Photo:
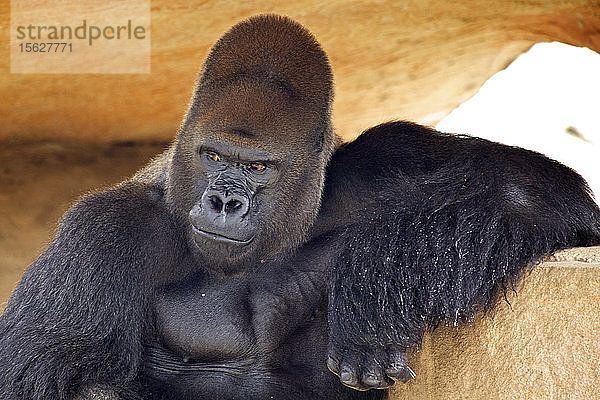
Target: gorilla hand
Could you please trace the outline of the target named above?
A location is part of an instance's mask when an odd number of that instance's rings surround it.
[[[394,382],[398,381],[405,383],[416,375],[407,364],[406,351],[394,347],[382,348],[374,352],[372,348],[364,347],[354,347],[340,348],[331,344],[327,361],[328,369],[339,376],[341,383],[347,386],[358,390],[381,389],[389,388]]]

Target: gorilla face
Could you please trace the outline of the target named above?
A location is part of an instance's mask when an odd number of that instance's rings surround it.
[[[176,208],[180,224],[184,225],[190,249],[207,269],[227,274],[238,272],[245,267],[302,243],[317,214],[324,180],[324,171],[331,150],[326,151],[320,138],[329,125],[319,124],[320,120],[309,109],[279,86],[264,80],[248,78],[218,87],[205,88],[190,109],[179,134],[170,174],[169,199]]]
[[[253,249],[256,242],[260,243],[260,237],[265,222],[272,213],[270,205],[271,201],[265,196],[278,180],[281,161],[266,153],[251,148],[211,141],[202,143],[197,150],[197,169],[204,189],[189,211],[189,219],[191,240],[198,250],[211,259],[212,264],[216,262],[230,264]],[[235,131],[222,132],[222,136],[241,134]]]
[[[277,164],[268,155],[245,148],[236,149],[230,146],[215,145],[198,148],[199,162],[205,174],[207,185],[199,201],[191,209],[189,215],[194,238],[201,246],[205,246],[205,238],[228,244],[242,246],[249,244],[257,234],[257,218],[259,209],[253,204],[258,203],[256,196],[258,192],[274,182],[277,176]]]

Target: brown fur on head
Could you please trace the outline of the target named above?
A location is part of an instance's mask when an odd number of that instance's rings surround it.
[[[203,258],[223,269],[238,268],[249,259],[263,258],[300,245],[317,216],[324,180],[325,169],[336,143],[330,116],[333,91],[331,71],[326,55],[314,38],[304,27],[286,17],[266,15],[251,18],[234,26],[215,44],[205,63],[188,110],[177,138],[168,179],[167,198],[175,214],[189,233],[190,229],[188,217],[191,207],[202,210],[198,201],[209,185],[207,173],[198,163],[198,152],[205,148],[217,147],[231,154],[262,154],[272,160],[277,172],[277,178],[257,191],[253,198],[251,211],[243,222],[245,230],[250,223],[257,233],[252,243],[242,248],[236,248],[207,240],[193,246]]]
[[[253,17],[234,26],[215,44],[206,60],[198,87],[227,83],[237,78],[255,76],[284,86],[293,95],[299,97],[304,101],[313,103],[318,107],[328,108],[332,97],[332,76],[327,57],[311,33],[299,24],[286,17],[275,15],[265,15]]]

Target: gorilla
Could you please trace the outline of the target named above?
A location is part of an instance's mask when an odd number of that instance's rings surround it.
[[[424,331],[445,323],[468,321],[475,313],[486,310],[542,257],[562,248],[600,244],[600,212],[584,180],[572,170],[537,153],[466,136],[451,136],[408,122],[389,122],[367,130],[355,141],[343,145],[331,126],[332,73],[325,53],[307,30],[284,16],[257,16],[233,26],[214,46],[206,60],[186,114],[172,146],[133,177],[108,190],[86,195],[66,213],[52,242],[21,278],[0,320],[0,399],[179,399],[382,399],[388,386],[413,376],[405,353],[420,344]]]

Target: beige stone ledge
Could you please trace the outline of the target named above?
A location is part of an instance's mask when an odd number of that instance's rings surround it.
[[[508,293],[508,302],[500,299],[494,313],[478,318],[472,325],[441,327],[433,333],[425,336],[422,348],[413,354],[409,362],[416,373],[416,378],[407,385],[396,385],[390,393],[389,399],[591,399],[600,397],[600,247],[570,249],[558,253],[533,269],[520,284],[516,294]]]

